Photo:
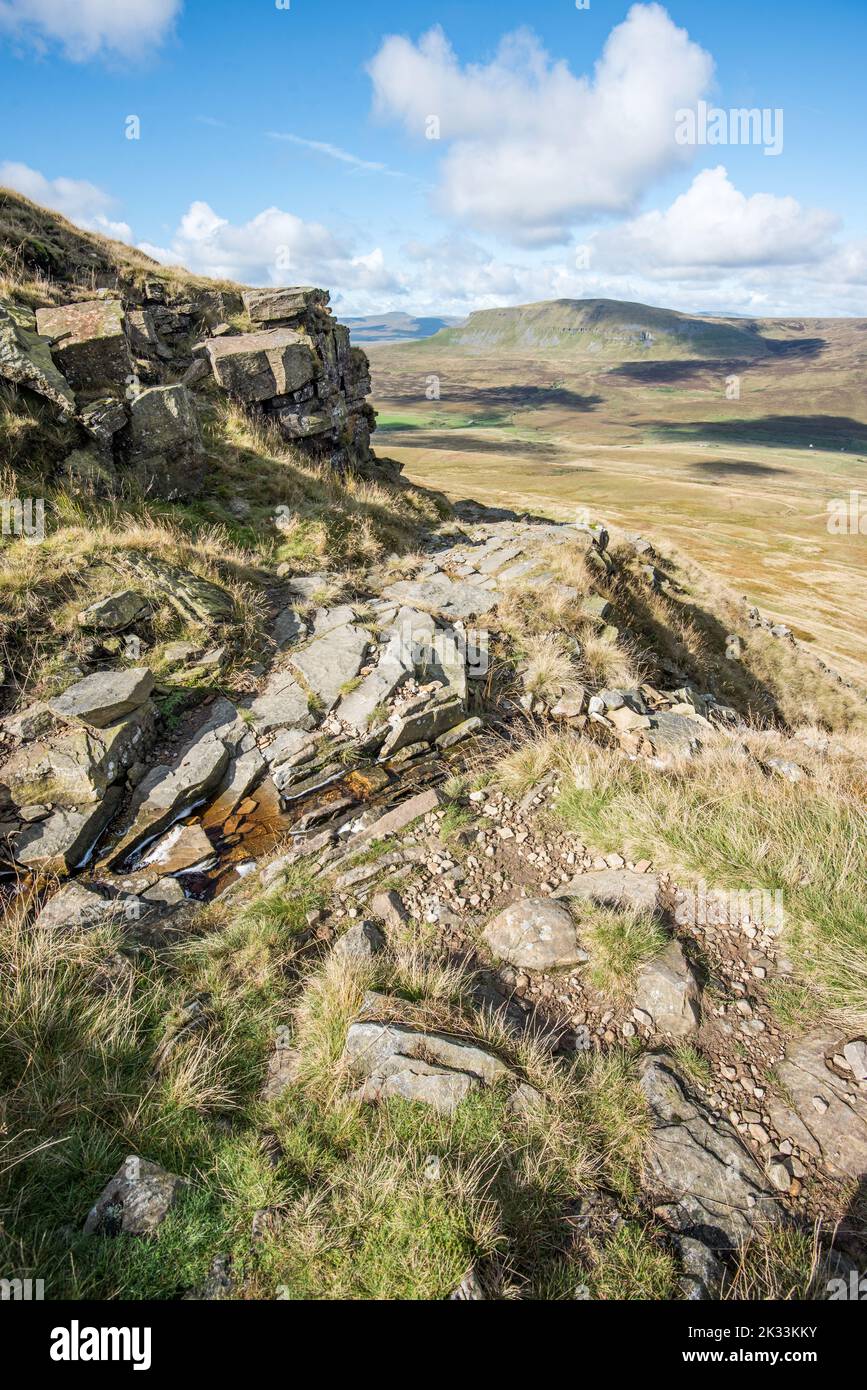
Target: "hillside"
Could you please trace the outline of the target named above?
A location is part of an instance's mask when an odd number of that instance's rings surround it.
[[[822,326],[819,322],[767,321],[698,317],[636,303],[602,299],[572,300],[567,299],[473,312],[463,326],[442,328],[427,345],[432,352],[447,349],[461,352],[510,354],[526,352],[555,354],[559,357],[622,357],[633,350],[651,359],[684,358],[743,360],[747,363],[764,358],[806,356],[815,348],[815,336]]]
[[[245,289],[168,271],[6,194],[0,228],[0,461],[10,511],[0,550],[3,715],[0,719],[0,1265],[8,1277],[44,1279],[47,1299],[298,1300],[818,1299],[864,1266],[867,1157],[867,863],[864,692],[831,673],[795,635],[655,536],[610,524],[589,505],[559,521],[544,506],[448,504],[372,449],[367,361],[316,286]]]

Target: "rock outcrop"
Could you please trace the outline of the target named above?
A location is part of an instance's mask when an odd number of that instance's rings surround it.
[[[445,1114],[451,1113],[464,1099],[479,1088],[503,1082],[518,1087],[517,1079],[507,1066],[489,1050],[467,1039],[396,1023],[374,1021],[378,1005],[388,1006],[397,1002],[371,995],[365,1002],[363,1014],[348,1030],[342,1061],[348,1070],[364,1081],[357,1094],[363,1101],[379,1101],[394,1097],[424,1103]]]
[[[57,718],[67,721],[76,721],[99,728],[104,728],[136,710],[148,699],[154,685],[153,674],[146,668],[97,673],[85,678],[48,702],[49,709]]]
[[[370,463],[370,434],[375,425],[374,412],[365,400],[371,388],[367,355],[350,345],[349,329],[332,318],[328,306],[330,295],[321,289],[301,288],[247,291],[243,296],[246,311],[256,327],[254,332],[209,339],[204,346],[215,378],[226,391],[262,417],[275,423],[286,440],[298,444],[304,451],[341,469],[362,467]]]
[[[582,963],[588,959],[587,952],[580,947],[575,924],[569,912],[559,904],[547,900],[526,898],[518,900],[500,912],[484,931],[484,939],[495,957],[525,970],[543,970],[567,967]]]
[[[774,1194],[763,1173],[728,1121],[711,1111],[689,1091],[682,1077],[664,1055],[651,1053],[643,1059],[641,1084],[650,1112],[651,1133],[647,1156],[647,1182],[653,1193],[667,1200],[666,1215],[670,1226],[681,1234],[697,1238],[715,1251],[734,1250],[746,1240],[760,1219],[774,1220],[778,1213]]]
[[[150,1236],[155,1233],[186,1186],[185,1180],[167,1171],[157,1164],[133,1155],[128,1157],[108,1184],[88,1214],[84,1224],[84,1235],[112,1235]]]
[[[673,939],[661,954],[648,961],[639,974],[634,1002],[636,1009],[649,1016],[656,1031],[674,1038],[684,1038],[698,1029],[701,1018],[700,1008],[701,992],[698,981],[686,958],[679,942]]]
[[[768,1108],[776,1130],[837,1175],[852,1179],[864,1179],[867,1174],[867,1078],[864,1073],[864,1041],[850,1035],[835,1040],[827,1031],[809,1034],[793,1044],[788,1055],[777,1067],[778,1094],[771,1098]]]
[[[103,298],[36,310],[36,322],[38,333],[49,340],[54,362],[76,393],[98,392],[125,384],[133,373],[133,364],[126,336],[124,310],[121,299]]]
[[[341,469],[397,476],[398,465],[376,460],[369,446],[376,415],[366,399],[371,389],[367,355],[350,344],[349,329],[331,316],[327,291],[304,287],[236,292],[201,289],[180,294],[156,279],[140,289],[131,287],[33,311],[0,301],[0,378],[39,395],[80,428],[78,441],[61,466],[70,483],[83,491],[113,496],[133,486],[148,496],[181,499],[199,495],[207,477],[207,459],[195,393],[214,383],[256,417],[273,422],[286,440],[314,459]],[[245,334],[225,321],[247,315],[255,329]]]
[[[63,417],[71,415],[75,408],[75,397],[70,385],[54,362],[47,342],[38,334],[35,313],[20,306],[0,301],[0,377],[18,386],[24,387],[54,404]]]

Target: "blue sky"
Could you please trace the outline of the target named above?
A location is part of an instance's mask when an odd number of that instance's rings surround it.
[[[570,0],[489,3],[333,3],[293,0],[287,10],[273,0],[0,0],[0,179],[89,227],[113,232],[165,260],[254,283],[317,282],[331,289],[335,305],[346,314],[388,309],[459,313],[500,303],[603,294],[698,310],[807,315],[867,313],[867,182],[864,178],[863,62],[867,44],[865,0],[672,1],[667,6],[594,0],[583,10]],[[703,103],[724,113],[740,108],[766,109],[780,154],[741,142],[727,124],[725,144],[678,144],[677,115]],[[126,138],[131,115],[140,121],[140,139]]]

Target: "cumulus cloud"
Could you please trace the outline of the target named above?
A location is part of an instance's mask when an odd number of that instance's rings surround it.
[[[117,201],[91,182],[63,177],[48,179],[40,172],[22,163],[7,161],[0,164],[0,186],[11,188],[40,204],[57,210],[78,226],[119,240],[132,241],[132,231],[127,223],[111,219],[109,215]]]
[[[575,222],[601,214],[628,214],[655,179],[693,156],[674,139],[676,110],[694,105],[708,88],[713,72],[712,58],[671,20],[661,4],[639,4],[612,31],[591,77],[574,75],[565,61],[553,61],[527,29],[505,36],[490,64],[462,66],[442,29],[434,27],[416,43],[401,36],[388,36],[369,65],[377,113],[402,124],[410,134],[424,139],[431,116],[439,121],[439,137],[448,147],[442,161],[437,196],[441,210],[478,228],[505,235],[522,244],[543,245],[566,241]]]
[[[218,278],[229,278],[256,285],[315,284],[331,289],[336,304],[349,293],[354,304],[380,303],[383,296],[398,296],[403,292],[400,282],[387,266],[381,247],[360,253],[320,223],[306,221],[277,207],[267,208],[243,224],[234,224],[220,215],[205,201],[192,202],[169,245],[162,247],[140,242],[141,249],[163,263],[181,264],[195,272]]]
[[[791,200],[762,194],[747,198],[729,184],[725,171],[711,171],[715,185],[725,185],[727,195],[717,203],[718,219],[702,238],[694,191],[698,185],[700,210],[704,177],[700,174],[689,191],[664,211],[639,217],[617,229],[599,231],[589,238],[586,263],[574,245],[541,251],[516,248],[510,255],[492,251],[482,240],[462,232],[431,239],[410,238],[398,246],[360,250],[348,233],[337,237],[329,228],[272,206],[243,224],[233,224],[202,200],[191,204],[167,247],[141,243],[141,249],[164,263],[179,263],[198,273],[255,284],[314,283],[330,288],[335,309],[342,314],[362,314],[404,308],[420,313],[465,315],[475,309],[561,298],[620,298],[693,312],[710,311],[764,315],[867,314],[867,243],[838,243],[830,236],[836,221],[826,213],[806,211]],[[741,245],[738,257],[728,248]]]
[[[672,268],[651,273],[644,268],[605,263],[592,247],[589,268],[578,267],[575,256],[566,251],[526,260],[520,251],[511,259],[495,256],[476,243],[460,251],[451,239],[423,247],[405,247],[402,280],[407,290],[402,305],[420,313],[465,314],[473,310],[559,299],[620,299],[693,313],[735,313],[768,317],[847,315],[867,316],[867,242],[840,246],[814,262],[796,267],[776,265],[706,269]],[[385,301],[377,308],[401,307]]]
[[[182,7],[183,0],[0,0],[0,31],[5,31],[43,48],[58,44],[69,59],[80,63],[103,54],[111,54],[128,59],[141,55],[142,51],[155,47],[168,36]]]
[[[803,208],[795,198],[762,193],[746,196],[733,185],[724,166],[699,172],[689,188],[664,211],[651,211],[612,232],[599,234],[597,241],[607,264],[643,269],[648,273],[699,273],[721,268],[810,264],[819,260],[829,252],[829,239],[840,223],[838,218],[827,211]]]

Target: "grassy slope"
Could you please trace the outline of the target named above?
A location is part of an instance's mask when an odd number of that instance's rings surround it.
[[[12,292],[20,302],[35,307],[51,302],[65,302],[71,286],[91,291],[97,288],[138,285],[146,278],[160,278],[173,287],[198,286],[239,288],[226,282],[216,282],[197,277],[180,267],[165,267],[131,246],[78,228],[54,211],[41,207],[14,191],[0,187],[0,296]]]
[[[630,1062],[624,1055],[555,1066],[538,1048],[515,1045],[467,1000],[467,977],[416,939],[399,939],[373,969],[323,958],[306,930],[305,915],[322,897],[299,875],[264,900],[207,910],[194,934],[158,960],[146,953],[128,975],[108,989],[102,977],[106,959],[123,946],[111,930],[36,938],[22,924],[6,921],[4,945],[17,967],[15,988],[1,999],[0,1069],[5,1097],[4,1186],[0,1234],[4,1266],[39,1274],[53,1297],[172,1297],[204,1280],[215,1257],[227,1258],[246,1297],[270,1298],[443,1298],[481,1260],[500,1294],[570,1299],[583,1285],[593,1297],[665,1297],[674,1290],[674,1259],[655,1236],[636,1196],[644,1118]],[[404,996],[407,1016],[485,1037],[546,1095],[544,1109],[530,1119],[512,1115],[497,1090],[472,1099],[447,1119],[402,1102],[372,1109],[353,1102],[338,1063],[346,1026],[371,986]],[[83,1238],[79,1224],[101,1183],[129,1152],[141,1152],[190,1177],[191,1187],[154,1242]],[[563,1206],[601,1184],[618,1194],[628,1218],[611,1241],[597,1232],[575,1241],[562,1221]],[[292,1025],[300,1063],[298,1080],[278,1103],[258,1100],[270,1038],[279,1023]],[[206,995],[207,1028],[166,1049],[192,996]],[[265,1210],[261,1239],[251,1239],[252,1217]],[[439,1177],[430,1176],[431,1155],[439,1160]]]
[[[637,859],[644,856],[693,880],[724,888],[782,894],[787,950],[797,964],[801,986],[779,988],[779,1006],[785,1022],[795,1025],[818,1020],[835,1009],[867,1014],[867,917],[860,887],[867,879],[867,786],[864,732],[829,738],[807,728],[786,741],[758,731],[745,737],[741,754],[729,745],[711,747],[662,777],[648,767],[571,738],[540,738],[508,756],[502,771],[510,790],[522,792],[552,766],[564,770],[564,791],[558,807],[559,818],[602,852],[627,852]],[[769,777],[761,767],[771,757],[792,759],[807,772],[796,785],[781,777]]]

